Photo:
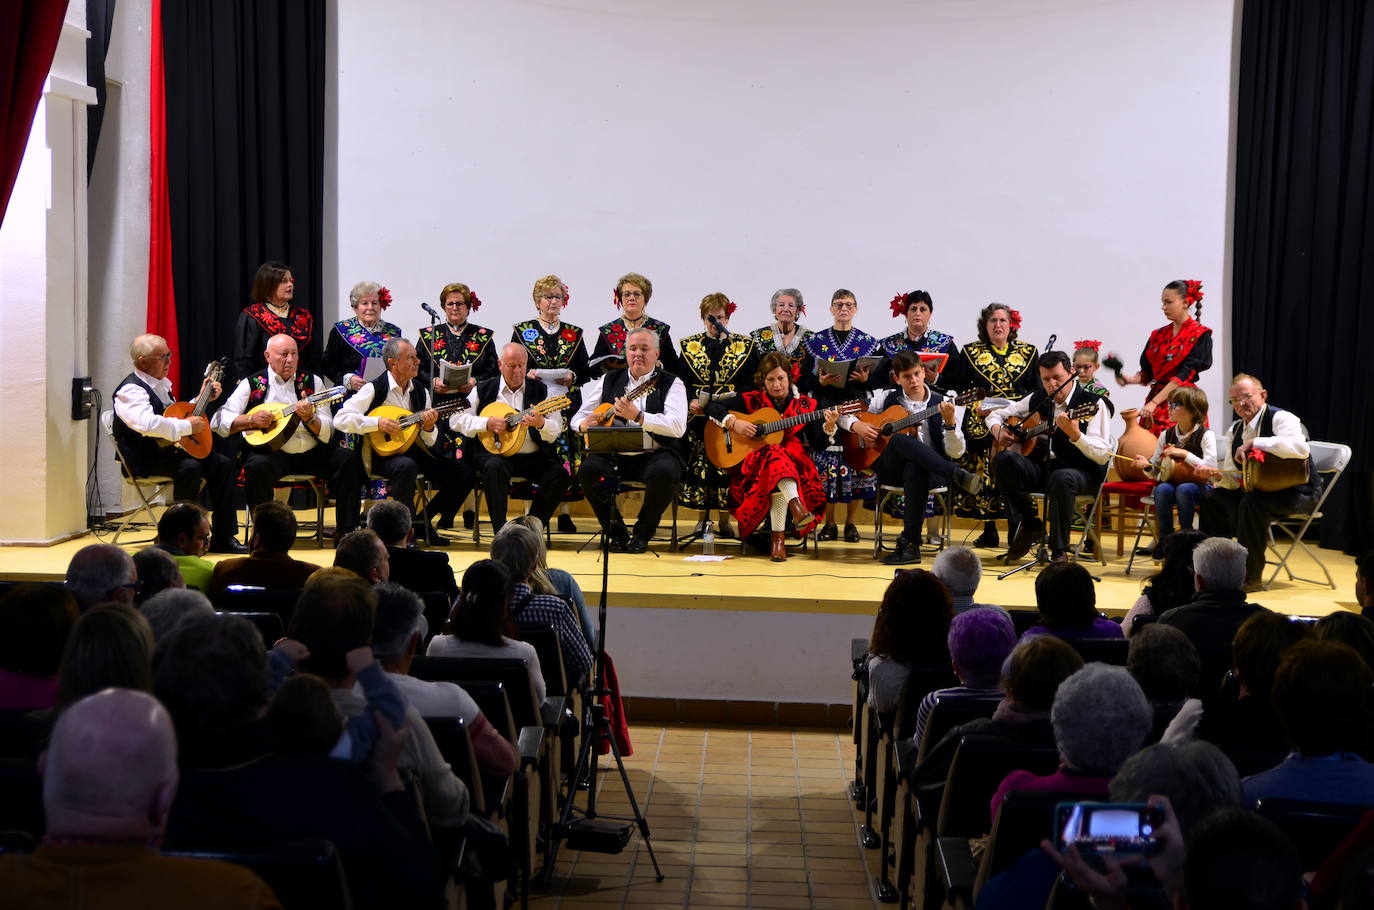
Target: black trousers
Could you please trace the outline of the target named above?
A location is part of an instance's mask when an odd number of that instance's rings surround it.
[[[428,507],[431,516],[452,516],[475,486],[475,471],[467,459],[458,460],[436,457],[417,443],[403,454],[385,457],[372,456],[372,472],[388,480],[393,498],[414,509],[418,477],[422,472],[436,492]]]
[[[993,457],[992,473],[999,492],[1003,495],[1010,528],[1035,518],[1034,506],[1027,493],[1044,492],[1046,496],[1046,511],[1049,522],[1049,547],[1054,552],[1066,551],[1069,546],[1069,533],[1075,513],[1075,497],[1096,492],[1103,476],[1076,468],[1059,459],[1038,462],[1025,457],[1018,451],[1004,451]]]
[[[1312,510],[1316,504],[1316,497],[1297,488],[1271,492],[1246,492],[1238,490],[1217,488],[1200,506],[1200,529],[1209,535],[1233,537],[1247,550],[1246,571],[1246,582],[1262,580],[1268,536],[1268,524],[1271,517],[1280,517]]]
[[[336,501],[335,515],[337,532],[341,536],[358,527],[361,492],[365,477],[359,453],[331,444],[318,444],[305,452],[290,454],[265,448],[251,448],[244,461],[245,497],[249,509],[272,498],[274,486],[281,477],[288,474],[306,474],[328,479]]]
[[[197,459],[174,447],[168,448],[155,457],[140,463],[139,473],[143,475],[162,475],[174,477],[173,496],[178,501],[200,502],[201,481],[205,481],[205,498],[212,513],[212,537],[217,541],[235,537],[239,529],[234,490],[236,475],[233,443],[217,437],[212,451],[205,459]]]
[[[661,449],[641,455],[608,455],[592,452],[585,455],[578,472],[578,480],[604,531],[610,527],[613,516],[614,502],[612,494],[620,481],[639,481],[645,485],[644,497],[633,534],[644,541],[652,538],[663,514],[675,496],[684,471],[683,463],[675,453]]]
[[[531,512],[547,526],[572,480],[551,448],[541,445],[533,452],[504,457],[490,453],[478,442],[471,447],[476,451],[477,473],[494,530],[499,530],[507,521],[508,495],[512,477],[522,476],[534,485]]]
[[[935,485],[933,478],[947,482],[952,478],[955,464],[918,438],[908,435],[896,435],[891,438],[875,464],[880,481],[886,485],[902,485],[906,503],[902,536],[908,543],[916,544],[920,541],[929,490]]]

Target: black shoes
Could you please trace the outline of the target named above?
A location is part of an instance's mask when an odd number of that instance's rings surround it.
[[[974,548],[995,549],[999,547],[1000,543],[1000,537],[994,524],[990,522],[985,525],[984,531],[975,539],[972,545]]]
[[[1005,559],[1009,562],[1016,561],[1022,558],[1037,544],[1045,537],[1045,530],[1043,522],[1038,519],[1027,519],[1019,525],[1011,541]]]
[[[838,530],[836,524],[830,523],[824,526],[817,534],[817,540],[822,541],[835,541],[838,537]]]
[[[861,538],[857,527],[853,524],[845,524],[843,540],[846,542],[855,543],[860,542]]]
[[[559,514],[557,522],[557,532],[564,534],[577,534],[577,528],[569,514]]]
[[[648,551],[648,541],[636,535],[630,537],[624,548],[624,552],[631,554],[642,554]]]
[[[899,537],[897,543],[896,550],[881,561],[886,565],[896,565],[915,564],[921,562],[921,554],[919,546]]]
[[[241,555],[245,555],[249,553],[249,549],[243,544],[233,537],[223,537],[210,540],[209,552],[220,554]]]

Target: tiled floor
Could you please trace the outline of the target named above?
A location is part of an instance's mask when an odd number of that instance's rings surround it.
[[[586,908],[713,907],[874,909],[870,884],[877,852],[864,850],[858,845],[856,816],[845,794],[853,769],[853,746],[849,734],[835,731],[666,726],[633,726],[630,736],[636,753],[626,760],[628,775],[651,829],[653,848],[666,879],[656,883],[647,850],[637,834],[619,855],[560,852],[553,887],[530,902],[540,910]],[[599,814],[629,816],[628,803],[612,762],[610,776],[603,776]]]

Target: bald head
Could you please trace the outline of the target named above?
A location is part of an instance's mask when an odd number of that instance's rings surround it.
[[[112,601],[133,604],[135,597],[134,583],[138,579],[133,558],[119,547],[108,544],[93,544],[82,548],[72,557],[67,568],[66,585],[78,602],[79,607],[83,612],[98,603]]]
[[[167,343],[163,337],[159,335],[149,333],[137,336],[132,342],[130,348],[131,360],[137,364],[139,360],[167,347]]]
[[[516,390],[521,388],[524,382],[528,364],[528,352],[524,345],[517,343],[509,343],[502,348],[501,355],[499,359],[499,368],[508,389]]]
[[[48,835],[64,837],[96,837],[151,838],[161,836],[178,782],[175,736],[169,714],[152,695],[125,689],[108,689],[77,701],[58,717],[48,749],[40,761]]]
[[[296,341],[288,335],[280,334],[273,336],[268,340],[265,351],[265,357],[269,368],[283,379],[288,379],[294,376],[299,363],[299,353]]]

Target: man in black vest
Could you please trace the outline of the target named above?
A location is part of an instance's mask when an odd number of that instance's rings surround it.
[[[118,384],[114,397],[113,430],[116,442],[136,476],[162,475],[174,477],[173,498],[179,501],[199,501],[202,478],[213,513],[211,552],[244,554],[248,549],[237,541],[238,520],[233,497],[233,459],[220,451],[213,451],[203,459],[197,459],[175,446],[161,447],[157,440],[173,442],[207,427],[207,417],[199,416],[177,419],[165,417],[164,412],[174,401],[168,374],[172,355],[164,338],[153,334],[143,334],[134,339],[130,349],[134,370]],[[211,395],[216,399],[222,392],[216,382]]]
[[[244,472],[246,501],[250,509],[273,498],[274,484],[285,474],[306,474],[329,479],[336,502],[336,541],[357,526],[364,473],[358,453],[332,443],[333,427],[329,404],[312,405],[306,398],[327,388],[320,376],[298,371],[299,354],[296,342],[288,334],[270,337],[265,352],[268,369],[241,380],[212,422],[221,437],[251,429],[269,429],[276,421],[268,412],[244,413],[263,403],[291,404],[299,424],[275,452],[269,445],[245,448]]]
[[[531,513],[547,526],[571,480],[552,446],[563,429],[563,419],[559,410],[547,415],[532,413],[521,419],[526,435],[521,448],[508,456],[492,454],[480,443],[470,446],[476,455],[477,470],[494,531],[499,531],[506,522],[508,493],[513,475],[523,477],[534,485]],[[450,427],[470,438],[483,431],[498,434],[503,438],[509,433],[503,416],[481,417],[481,411],[498,401],[520,413],[550,398],[546,384],[538,380],[526,378],[528,352],[523,344],[509,343],[502,348],[499,363],[499,375],[482,380],[468,393],[469,409],[450,418]]]
[[[1052,561],[1066,561],[1076,495],[1094,495],[1106,475],[1107,465],[1116,447],[1110,428],[1110,415],[1100,396],[1071,381],[1074,374],[1068,357],[1063,351],[1048,351],[1039,357],[1037,364],[1042,389],[990,414],[986,423],[999,443],[1012,446],[1020,441],[1004,424],[1008,418],[1023,418],[1038,412],[1042,421],[1053,423],[1055,428],[1047,433],[1048,446],[1043,441],[1030,458],[1014,447],[993,456],[992,475],[1005,501],[1009,526],[1016,528],[1005,561],[1017,561],[1045,536],[1045,525],[1036,515],[1028,491],[1045,491]],[[1099,405],[1090,417],[1071,421],[1065,411],[1090,404]]]
[[[913,351],[901,351],[891,359],[891,379],[896,388],[876,390],[869,396],[868,413],[879,414],[898,404],[910,415],[938,406],[939,410],[917,426],[915,435],[902,434],[891,436],[874,466],[883,485],[902,485],[905,498],[904,527],[893,552],[882,561],[889,565],[920,563],[920,544],[926,503],[933,478],[954,483],[974,495],[982,488],[981,478],[959,467],[949,459],[961,457],[965,450],[965,441],[961,431],[963,408],[934,397],[927,386],[927,360]],[[839,418],[840,426],[871,443],[879,438],[880,428],[845,414]],[[930,355],[931,379],[939,375],[934,366],[944,356]]]
[[[418,475],[423,471],[431,486],[439,491],[429,503],[430,512],[449,522],[474,485],[474,471],[466,461],[435,457],[428,448],[437,442],[439,413],[432,408],[429,390],[416,380],[419,369],[419,359],[412,342],[394,337],[385,344],[381,353],[388,372],[363,386],[346,401],[335,416],[334,425],[342,432],[364,434],[375,432],[396,433],[402,429],[395,418],[366,416],[376,407],[391,405],[422,416],[419,438],[405,453],[381,457],[365,448],[364,459],[370,458],[371,473],[388,479],[393,498],[408,505],[414,502]],[[450,543],[431,527],[424,530],[429,540],[441,545]]]
[[[1267,391],[1256,377],[1241,373],[1234,378],[1229,390],[1229,402],[1237,415],[1219,449],[1219,463],[1217,469],[1195,469],[1200,479],[1213,481],[1217,488],[1203,502],[1200,515],[1200,529],[1211,535],[1234,536],[1247,552],[1244,592],[1250,593],[1261,589],[1269,519],[1313,510],[1321,491],[1321,479],[1311,465],[1310,448],[1305,429],[1297,415],[1267,404]],[[1245,460],[1255,458],[1254,451],[1279,458],[1303,458],[1308,460],[1308,480],[1300,485],[1272,492],[1246,492],[1240,489],[1239,474]]]
[[[646,447],[643,452],[612,455],[589,453],[583,457],[577,478],[615,552],[645,553],[662,515],[676,494],[684,468],[681,445],[687,419],[687,403],[684,383],[668,371],[659,370],[659,342],[656,332],[639,328],[628,335],[625,350],[628,368],[612,371],[582,387],[582,405],[571,422],[575,431],[584,432],[593,422],[592,413],[601,403],[610,403],[617,421],[644,427]],[[613,495],[619,481],[636,480],[645,483],[644,499],[631,537],[614,507]],[[653,378],[658,370],[654,389],[636,400],[630,400],[638,388]]]

